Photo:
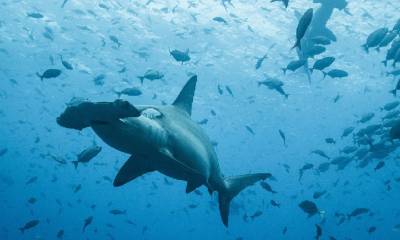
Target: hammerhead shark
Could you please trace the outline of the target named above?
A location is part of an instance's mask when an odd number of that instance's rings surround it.
[[[127,183],[146,173],[157,171],[174,179],[187,181],[186,194],[203,185],[208,189],[209,193],[218,192],[219,209],[223,224],[228,227],[229,208],[231,200],[242,190],[258,181],[267,179],[273,175],[269,173],[260,173],[226,177],[221,172],[216,152],[209,138],[196,122],[191,119],[192,104],[198,76],[194,75],[189,79],[172,105],[145,105],[135,106],[126,101],[120,99],[113,102],[101,102],[95,103],[84,101],[70,106],[57,118],[57,122],[62,126],[79,130],[90,126],[98,136],[108,145],[122,152],[132,155],[120,169],[112,184],[117,187]]]

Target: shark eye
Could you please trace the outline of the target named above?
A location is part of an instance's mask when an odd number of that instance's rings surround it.
[[[146,117],[150,119],[160,118],[162,117],[162,113],[157,110],[157,109],[152,108],[148,108],[144,110],[140,113],[145,117]]]

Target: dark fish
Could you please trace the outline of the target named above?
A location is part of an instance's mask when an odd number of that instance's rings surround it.
[[[81,190],[82,186],[83,185],[80,184],[76,185],[73,191],[75,193],[76,193]]]
[[[327,72],[323,72],[324,76],[324,79],[327,75],[328,76],[332,78],[343,78],[348,76],[348,73],[346,71],[338,69],[333,69]]]
[[[326,194],[328,192],[325,190],[323,191],[318,191],[314,192],[313,197],[315,199],[317,199]]]
[[[281,139],[282,137],[283,144],[286,148],[287,147],[286,142],[286,137],[284,132],[280,129],[279,128],[279,132]]]
[[[375,232],[377,228],[374,226],[372,226],[368,228],[368,233],[370,234]]]
[[[349,220],[351,217],[356,217],[370,212],[370,210],[366,208],[357,208],[355,209],[349,214],[348,215]]]
[[[332,138],[325,138],[325,142],[328,144],[336,144],[336,141]]]
[[[264,182],[260,182],[261,187],[267,191],[273,193],[273,194],[277,193],[276,191],[272,190],[272,188],[267,182],[263,181]]]
[[[164,74],[156,70],[154,70],[150,69],[145,72],[143,76],[138,76],[138,77],[143,85],[143,83],[144,79],[151,80],[149,81],[159,80],[164,78]]]
[[[8,149],[6,148],[1,148],[0,151],[0,157],[4,156],[8,151]]]
[[[25,225],[18,229],[23,233],[24,233],[24,231],[32,228],[38,225],[41,222],[38,220],[32,220],[26,223],[25,224]]]
[[[256,66],[255,64],[255,69],[258,70],[262,65],[263,61],[267,58],[267,54],[266,54],[262,57],[257,59]]]
[[[385,162],[384,161],[380,161],[376,166],[374,169],[376,171],[382,168],[383,166],[384,168]]]
[[[313,150],[311,153],[318,155],[325,158],[329,160],[331,158],[328,156],[327,155],[324,151],[317,149],[318,150]]]
[[[61,6],[61,8],[65,8],[64,7],[68,1],[69,0],[64,0]]]
[[[380,48],[388,46],[397,36],[399,34],[396,32],[389,32],[382,40],[379,44],[377,48],[376,49],[379,53],[380,49]]]
[[[390,111],[394,109],[400,105],[400,101],[392,101],[394,102],[390,102],[386,104],[382,107],[382,110]]]
[[[82,230],[82,232],[84,232],[88,226],[92,223],[93,219],[93,216],[90,216],[84,220],[84,224]]]
[[[389,92],[393,94],[395,97],[397,95],[397,91],[400,90],[400,78],[397,82],[395,89],[394,89],[390,91]]]
[[[110,40],[116,44],[117,44],[118,49],[121,45],[122,45],[117,37],[113,35],[110,35],[109,38]]]
[[[254,213],[254,214],[249,217],[253,220],[258,217],[262,215],[264,213],[262,211],[258,210]]]
[[[56,236],[58,239],[62,239],[64,235],[64,230],[62,229],[58,231]]]
[[[320,239],[322,235],[322,230],[321,226],[320,226],[317,224],[315,224],[316,228],[316,235],[315,239],[317,240],[321,240]]]
[[[120,91],[114,91],[118,96],[119,99],[121,95],[132,96],[138,96],[142,95],[142,91],[137,87],[129,87],[131,88],[126,88]]]
[[[320,172],[320,173],[328,171],[331,164],[330,162],[323,162],[325,163],[321,163],[318,167],[318,172]]]
[[[365,123],[371,120],[375,115],[375,114],[371,112],[369,113],[363,114],[358,122],[363,123]]]
[[[385,60],[381,62],[386,66],[387,66],[387,62],[391,60],[394,60],[396,56],[396,54],[400,48],[400,39],[396,39],[398,40],[393,41],[391,45],[391,46],[387,52],[385,59]]]
[[[189,53],[189,49],[188,49],[184,52],[179,50],[175,50],[169,51],[171,55],[177,62],[181,62],[183,64],[185,62],[186,62],[190,61],[191,57],[190,59]]]
[[[288,6],[289,0],[271,0],[271,4],[273,2],[277,2],[278,1],[283,3],[286,9]]]
[[[225,88],[229,94],[233,97],[234,96],[232,91],[230,87],[229,86],[225,86]]]
[[[388,32],[388,28],[380,28],[371,33],[367,38],[367,40],[365,44],[361,46],[365,49],[365,51],[368,53],[369,48],[375,47],[379,45],[379,44],[384,38]]]
[[[287,68],[282,68],[283,73],[286,74],[286,71],[289,70],[293,72],[295,71],[306,64],[307,62],[307,60],[305,59],[299,59],[301,60],[296,60],[289,62],[289,64],[285,67]]]
[[[304,54],[308,57],[313,58],[315,57],[315,56],[320,54],[326,51],[326,48],[322,46],[316,45],[312,46],[309,50],[308,48]]]
[[[84,150],[80,153],[78,154],[77,159],[76,161],[72,161],[73,165],[74,163],[75,168],[77,168],[79,163],[87,163],[97,155],[102,149],[100,146],[93,146]]]
[[[104,74],[100,74],[96,76],[95,76],[93,80],[95,84],[95,85],[100,86],[102,86],[104,83],[104,79],[105,81],[106,75]]]
[[[304,171],[312,169],[314,166],[314,165],[310,163],[306,163],[300,170],[299,168],[299,181],[301,181],[302,176],[303,178]]]
[[[212,20],[217,22],[227,24],[227,22],[224,18],[217,16],[218,17],[214,17]]]
[[[313,16],[313,10],[314,9],[310,8],[304,14],[299,21],[296,31],[296,42],[292,48],[292,49],[298,47],[301,51],[301,41],[305,34],[312,20]]]
[[[284,236],[287,232],[287,227],[286,225],[282,231],[282,233]]]
[[[281,94],[282,95],[286,98],[288,98],[289,95],[283,90],[283,86],[284,84],[283,82],[277,79],[269,78],[269,79],[264,81],[260,81],[258,82],[258,86],[264,85],[268,87],[269,89],[274,90]]]
[[[299,204],[299,206],[304,212],[308,214],[308,217],[312,217],[313,216],[319,212],[318,208],[314,202],[307,200],[305,200]]]
[[[353,132],[355,128],[353,127],[348,127],[344,129],[341,137],[344,138],[342,137],[346,137]]]
[[[252,128],[246,125],[245,127],[248,132],[249,132],[253,135],[255,135],[255,133]]]
[[[270,201],[270,202],[272,206],[277,207],[279,208],[281,204],[280,204],[273,200]]]
[[[39,19],[43,18],[44,17],[41,13],[31,12],[32,13],[28,13],[27,16],[32,18]]]
[[[122,215],[126,214],[127,210],[126,210],[112,209],[114,210],[110,210],[109,213],[115,215]]]
[[[338,102],[338,101],[342,96],[338,94],[337,94],[333,101],[334,103]]]
[[[68,70],[73,70],[73,68],[71,64],[63,59],[62,55],[60,55],[62,65]]]
[[[33,204],[37,202],[37,199],[33,197],[32,197],[28,199],[28,203]]]
[[[312,73],[313,71],[314,70],[319,70],[321,71],[330,66],[335,60],[335,58],[333,57],[325,57],[316,61],[315,62],[313,66],[310,70]]]
[[[57,69],[48,69],[41,75],[38,73],[35,74],[43,81],[43,79],[57,78],[62,72],[61,70]]]
[[[26,182],[26,185],[31,184],[37,181],[38,177],[36,176],[32,177]]]

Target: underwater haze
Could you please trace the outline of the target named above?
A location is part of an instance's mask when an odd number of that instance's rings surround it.
[[[48,0],[42,1],[0,0],[0,230],[0,239],[175,239],[228,239],[237,240],[260,239],[325,239],[329,240],[400,239],[400,100],[397,94],[400,82],[400,2],[385,0],[180,0],[95,0]]]

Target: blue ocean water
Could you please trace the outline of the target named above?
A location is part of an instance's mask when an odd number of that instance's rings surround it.
[[[293,0],[287,1],[235,0],[124,1],[52,0],[44,1],[0,0],[0,197],[0,239],[306,239],[400,239],[400,197],[399,121],[398,98],[395,93],[400,73],[395,63],[400,60],[399,19],[400,1]],[[90,128],[95,124],[109,124],[115,109],[97,114],[82,131],[65,128],[56,119],[72,104],[90,115],[92,108],[83,109],[82,102],[114,102],[117,98],[129,102],[133,107],[143,105],[168,106],[174,101],[187,81],[196,75],[197,79],[191,117],[209,137],[224,176],[270,172],[270,177],[244,189],[231,201],[228,227],[224,226],[220,214],[218,199],[220,192],[206,183],[191,193],[185,193],[186,181],[181,181],[157,172],[146,173],[117,188],[112,184],[120,169],[130,156],[108,145]],[[157,123],[159,111],[152,108],[141,111],[141,116]],[[203,142],[181,140],[191,145],[185,149],[203,149]],[[317,60],[332,57],[332,63],[318,70]],[[312,16],[308,26],[306,11],[311,8]],[[171,144],[169,151],[180,161]],[[101,147],[100,152],[93,153],[93,146]],[[175,132],[166,131],[167,136],[174,136]],[[129,139],[133,144],[137,144],[137,139]],[[83,118],[73,116],[80,123]]]

